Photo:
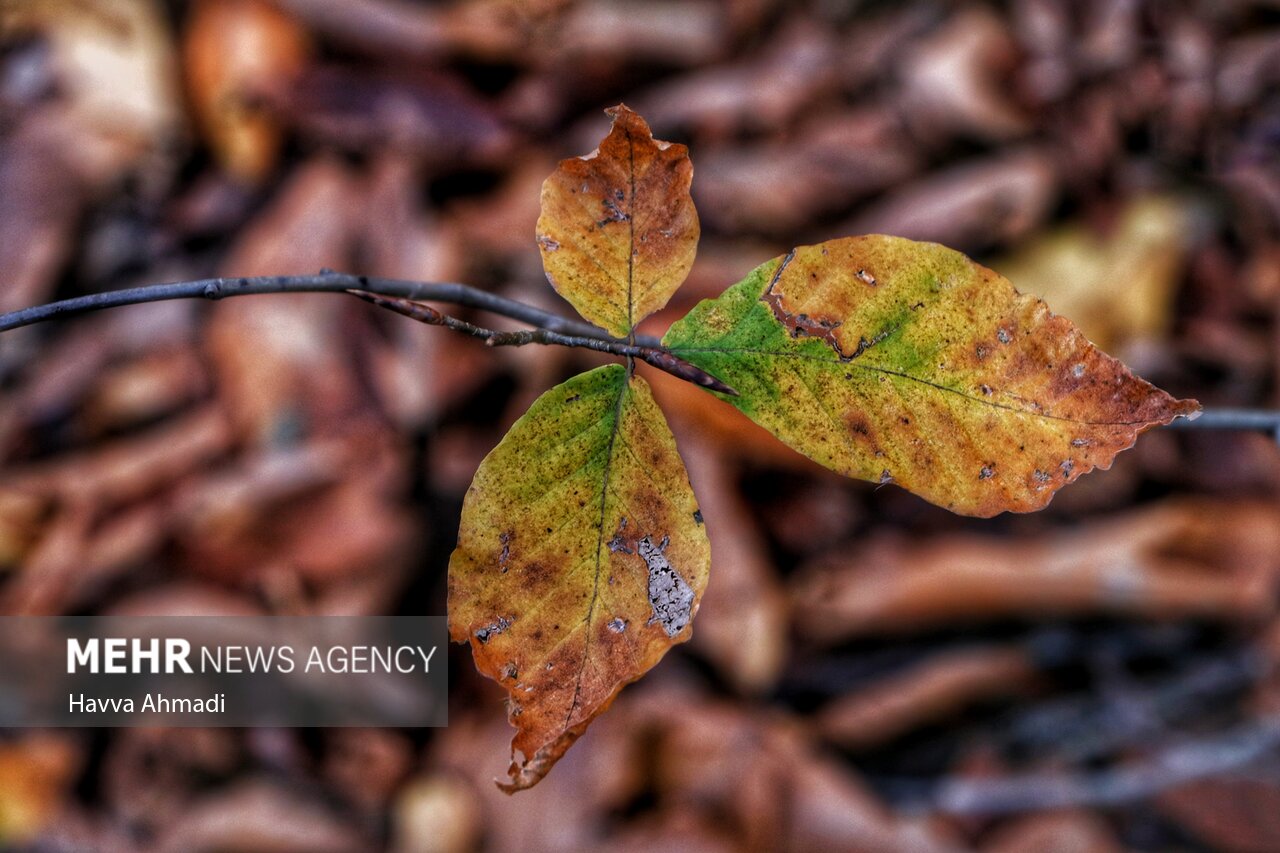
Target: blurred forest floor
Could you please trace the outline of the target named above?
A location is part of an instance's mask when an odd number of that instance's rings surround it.
[[[657,136],[690,144],[703,237],[693,275],[651,332],[791,246],[871,231],[939,241],[973,255],[1076,321],[1095,342],[1162,387],[1210,406],[1276,406],[1280,347],[1280,6],[1273,2],[895,2],[738,0],[480,0],[432,6],[397,0],[3,0],[0,4],[0,311],[119,286],[211,276],[349,270],[392,277],[463,281],[568,313],[543,279],[533,236],[540,183],[560,158],[591,150],[608,126],[601,109],[622,100],[648,118]],[[713,576],[690,643],[630,688],[538,788],[508,799],[495,789],[510,737],[498,689],[475,674],[466,648],[451,648],[451,726],[436,730],[13,730],[0,737],[0,844],[40,851],[893,850],[1280,850],[1280,449],[1262,434],[1158,431],[1035,514],[980,521],[952,516],[899,490],[840,479],[803,460],[707,394],[650,372],[699,493],[713,547]],[[0,609],[7,613],[444,613],[445,571],[464,491],[480,459],[540,392],[596,359],[556,348],[499,351],[329,294],[142,306],[6,334],[0,342]]]

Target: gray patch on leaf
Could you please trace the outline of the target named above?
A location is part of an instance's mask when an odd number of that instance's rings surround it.
[[[648,567],[648,594],[654,613],[647,624],[660,623],[669,637],[677,636],[689,623],[695,595],[692,589],[672,566],[664,553],[669,540],[665,538],[660,545],[655,545],[647,535],[637,543],[638,553]]]
[[[500,617],[492,623],[475,631],[475,636],[482,644],[486,643],[492,637],[502,633],[512,624],[512,620],[505,617]]]

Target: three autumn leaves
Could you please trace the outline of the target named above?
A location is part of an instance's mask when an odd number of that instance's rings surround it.
[[[715,299],[704,301],[670,328],[662,342],[670,351],[736,389],[737,396],[719,395],[795,449],[838,473],[875,482],[892,482],[957,513],[980,516],[1042,508],[1057,489],[1095,468],[1104,468],[1144,430],[1199,411],[1195,401],[1175,400],[1091,345],[1073,325],[999,276],[943,246],[869,235],[800,248],[766,263]],[[515,728],[507,792],[535,785],[624,687],[650,669],[672,645],[686,640],[708,578],[710,548],[698,506],[669,428],[643,379],[616,363],[581,374],[543,394],[483,462],[466,497],[448,577],[451,638],[470,642],[477,668],[507,689],[509,718]],[[610,111],[614,125],[595,153],[563,161],[543,186],[537,239],[548,280],[584,317],[619,338],[631,336],[638,322],[663,307],[690,271],[700,233],[690,191],[692,168],[686,147],[654,140],[643,118],[621,105]]]

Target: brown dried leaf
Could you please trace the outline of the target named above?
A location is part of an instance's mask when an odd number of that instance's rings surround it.
[[[875,632],[900,632],[985,618],[1081,613],[1124,613],[1147,618],[1206,618],[1246,621],[1267,614],[1280,568],[1280,517],[1271,505],[1200,501],[1166,503],[1054,536],[1017,539],[964,535],[948,536],[917,544],[881,535],[849,554],[820,561],[801,575],[795,589],[795,605],[804,616],[796,625],[806,636],[826,643]]]
[[[194,850],[216,850],[230,853],[268,850],[279,853],[357,853],[373,849],[373,845],[349,825],[333,815],[331,807],[274,784],[253,780],[215,791],[196,801],[176,818],[155,843],[156,853],[183,853]]]
[[[1215,849],[1239,853],[1280,849],[1280,786],[1268,778],[1228,777],[1194,781],[1165,792],[1157,798],[1157,806],[1162,812],[1186,826],[1193,834]]]
[[[1149,197],[1129,202],[1110,231],[1101,236],[1081,226],[1072,226],[1035,240],[1010,258],[991,264],[1023,291],[1043,298],[1058,312],[1072,319],[1095,345],[1108,350],[1134,342],[1160,339],[1169,325],[1174,292],[1190,242],[1191,218],[1186,200],[1170,197]]]
[[[226,169],[248,183],[261,181],[274,166],[282,136],[277,121],[261,109],[262,98],[300,72],[310,51],[307,36],[295,21],[272,4],[262,0],[201,0],[195,4],[185,35],[184,58],[193,107],[214,151]]]
[[[900,102],[907,120],[925,136],[934,138],[941,133],[957,131],[987,139],[1003,139],[1025,133],[1030,127],[1030,122],[1008,97],[1007,78],[1017,59],[1016,49],[1001,18],[985,7],[974,7],[958,13],[940,31],[917,43],[905,62],[905,83]]]
[[[857,691],[841,696],[823,708],[816,717],[816,725],[823,736],[844,747],[858,749],[879,745],[922,725],[942,719],[976,701],[1024,693],[1035,681],[1035,667],[1026,654],[1018,649],[975,648],[946,652],[900,673],[896,673]]]
[[[954,851],[960,846],[930,825],[898,817],[841,763],[822,753],[800,730],[785,719],[747,713],[741,707],[654,693],[629,710],[628,727],[641,741],[645,763],[652,767],[661,803],[670,806],[692,802],[723,816],[744,850],[783,850]]]
[[[982,848],[983,853],[1123,853],[1124,849],[1102,817],[1089,811],[1063,811],[1025,817],[1000,827]]]
[[[1016,239],[1030,232],[1047,218],[1058,195],[1058,170],[1050,153],[1037,149],[1009,149],[990,159],[964,163],[942,170],[895,190],[832,232],[836,234],[863,233],[883,233],[919,240],[933,241],[969,251]]]
[[[901,124],[882,109],[850,109],[801,126],[794,139],[772,140],[756,145],[725,146],[700,152],[697,196],[708,224],[730,232],[750,230],[773,234],[804,228],[817,217],[847,209],[852,202],[870,193],[892,187],[911,177],[920,167],[920,154],[911,144]]]
[[[654,140],[644,119],[622,104],[608,111],[614,120],[612,129],[595,153],[563,161],[543,185],[537,238],[548,280],[585,318],[618,336],[629,335],[643,318],[662,308],[686,277],[692,265],[700,232],[698,218],[689,192],[693,171],[686,146]]]
[[[710,438],[676,424],[709,535],[716,542],[716,583],[708,588],[693,648],[711,660],[736,689],[748,694],[764,693],[774,686],[786,661],[788,646],[788,603],[769,555],[768,548],[733,477],[727,460]],[[673,379],[672,384],[691,386]]]
[[[32,736],[0,744],[0,843],[7,848],[15,848],[31,841],[57,813],[81,763],[76,745],[63,737],[37,733]]]

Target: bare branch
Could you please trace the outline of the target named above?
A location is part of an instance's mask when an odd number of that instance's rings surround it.
[[[679,358],[662,348],[582,336],[566,335],[546,329],[538,329],[508,332],[486,329],[444,314],[430,307],[407,299],[392,298],[350,289],[353,295],[384,308],[427,324],[442,326],[484,340],[487,346],[521,346],[531,344],[556,345],[583,348],[639,359],[658,369],[708,389],[733,396],[739,395],[735,390],[701,369]]]
[[[325,270],[313,275],[241,277],[224,277],[144,286],[81,296],[0,315],[0,332],[55,319],[107,308],[186,298],[219,299],[246,295],[301,292],[345,292],[353,289],[399,298],[442,302],[479,309],[558,333],[605,340],[615,340],[602,330],[585,322],[568,319],[544,310],[463,284],[412,281],[346,274]],[[646,346],[661,346],[657,339],[646,337],[637,341]]]
[[[311,275],[240,277],[223,277],[144,286],[81,296],[16,311],[0,314],[0,332],[107,308],[186,298],[219,299],[245,295],[304,292],[357,292],[401,300],[441,302],[478,309],[537,327],[530,331],[504,333],[472,327],[484,334],[469,332],[494,346],[536,343],[580,347],[637,358],[675,376],[718,392],[736,395],[735,391],[704,371],[670,354],[654,336],[637,336],[633,344],[610,336],[603,329],[460,283],[411,281],[324,271]],[[1195,420],[1176,419],[1168,429],[1197,429],[1255,430],[1266,432],[1280,444],[1280,411],[1220,409],[1203,411]],[[464,321],[448,318],[451,323],[437,323],[460,329]]]
[[[1204,410],[1199,416],[1191,419],[1179,419],[1168,425],[1168,428],[1184,430],[1200,429],[1260,431],[1270,435],[1280,445],[1280,411],[1226,408]]]

